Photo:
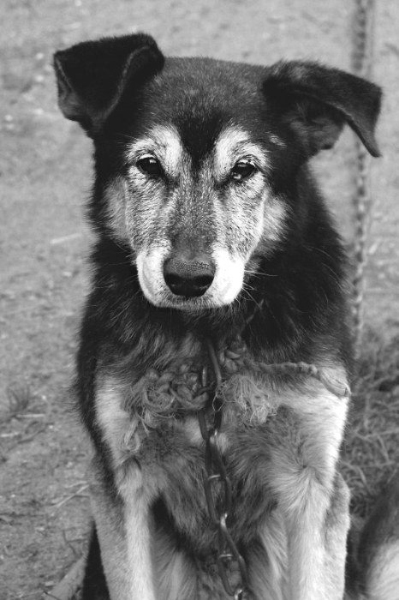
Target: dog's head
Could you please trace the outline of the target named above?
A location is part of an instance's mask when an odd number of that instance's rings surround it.
[[[204,59],[164,58],[151,37],[140,34],[82,43],[55,55],[60,107],[66,117],[78,121],[95,142],[97,176],[92,214],[99,230],[128,248],[136,265],[141,289],[148,300],[156,306],[195,310],[229,305],[237,298],[262,257],[272,254],[287,236],[287,222],[295,220],[296,208],[287,198],[295,198],[296,175],[308,159],[320,150],[332,147],[346,122],[353,129],[373,156],[379,156],[374,129],[380,106],[380,91],[377,86],[341,71],[306,62],[279,63],[269,68]]]

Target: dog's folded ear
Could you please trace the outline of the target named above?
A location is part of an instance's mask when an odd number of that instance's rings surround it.
[[[98,129],[119,103],[128,86],[138,87],[142,82],[162,69],[164,62],[164,58],[152,37],[144,34],[136,34],[113,38],[104,38],[96,41],[82,42],[68,49],[56,52],[54,56],[54,66],[57,78],[59,106],[64,115],[69,119],[78,121],[90,135]]]
[[[351,127],[361,140],[372,156],[381,156],[375,137],[375,127],[381,104],[381,91],[378,86],[363,79],[337,69],[324,67],[316,63],[293,61],[278,63],[271,68],[263,84],[263,90],[267,99],[278,113],[299,135],[303,144],[310,155],[316,154],[319,150],[331,148],[339,136],[345,123]]]

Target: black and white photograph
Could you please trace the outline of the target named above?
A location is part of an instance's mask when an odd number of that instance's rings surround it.
[[[251,0],[3,0],[0,7],[0,209],[0,600],[399,600],[399,202],[398,198],[399,124],[399,5],[393,0]]]

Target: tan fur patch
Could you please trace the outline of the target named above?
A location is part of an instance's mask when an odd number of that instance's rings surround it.
[[[244,158],[253,160],[254,164],[264,172],[268,170],[269,164],[263,148],[257,144],[251,141],[250,134],[243,130],[242,128],[235,125],[231,125],[223,130],[216,142],[215,147],[215,173],[216,177],[219,181],[227,175],[234,165],[237,160]]]
[[[139,421],[137,417],[132,417],[129,412],[123,409],[124,390],[122,386],[116,378],[109,377],[102,381],[98,381],[98,386],[96,408],[96,419],[101,429],[104,439],[111,450],[115,468],[119,468],[133,448],[139,448],[140,442],[137,431]]]
[[[128,235],[126,227],[126,205],[127,197],[125,180],[121,177],[117,177],[108,185],[104,192],[104,198],[107,204],[108,219],[107,223],[112,227],[112,231],[118,241],[128,242]]]
[[[132,165],[131,170],[132,177],[141,177],[142,175],[134,165],[138,158],[149,153],[155,155],[161,162],[167,174],[174,178],[179,176],[182,159],[183,149],[179,133],[173,125],[157,125],[150,129],[145,137],[139,139],[131,143],[127,152],[127,158]]]

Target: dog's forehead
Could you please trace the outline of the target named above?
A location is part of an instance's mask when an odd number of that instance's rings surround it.
[[[264,67],[205,58],[167,58],[163,70],[154,78],[154,84],[163,94],[166,101],[170,99],[176,104],[197,105],[196,109],[202,104],[206,107],[212,106],[221,108],[225,107],[232,109],[239,107],[243,102],[247,104],[258,101],[262,93],[261,89],[266,70]]]
[[[259,137],[260,129],[265,126],[262,120],[265,107],[265,103],[261,90],[263,68],[208,59],[176,59],[167,59],[164,70],[149,84],[144,94],[142,115],[147,131],[157,127],[168,125],[171,131],[177,132],[181,143],[191,156],[194,162],[199,161],[213,150],[218,139],[223,138],[223,148],[250,136],[250,132],[254,132]],[[226,130],[232,134],[226,136]]]

